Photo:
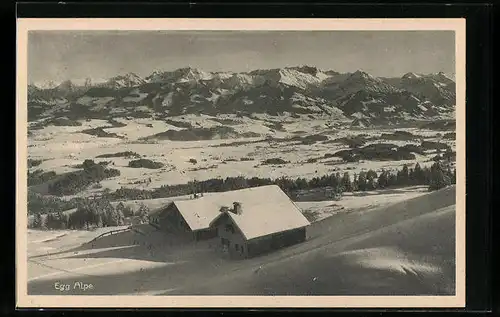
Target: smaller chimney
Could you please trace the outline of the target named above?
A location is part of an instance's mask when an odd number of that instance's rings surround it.
[[[220,207],[219,211],[222,213],[223,212],[229,211],[229,208],[227,206],[224,206]]]
[[[233,202],[233,212],[238,215],[240,215],[242,213],[242,209],[241,204],[240,202]]]

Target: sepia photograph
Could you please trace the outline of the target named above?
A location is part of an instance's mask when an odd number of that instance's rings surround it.
[[[465,306],[465,23],[459,19],[395,21],[330,20],[305,23],[298,20],[240,20],[166,19],[120,21],[56,19],[18,20],[18,89],[17,140],[18,144],[17,263],[18,304],[41,306],[96,305],[163,307],[226,305],[231,306],[352,307],[364,304],[374,306]]]

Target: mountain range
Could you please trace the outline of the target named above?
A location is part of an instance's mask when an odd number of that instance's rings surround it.
[[[375,77],[360,70],[350,73],[321,70],[315,67],[300,66],[235,73],[231,72],[209,72],[189,67],[168,71],[158,70],[143,78],[133,73],[116,76],[105,81],[94,84],[89,81],[79,85],[67,80],[52,88],[43,88],[30,84],[28,88],[28,120],[32,121],[44,118],[65,117],[70,119],[107,118],[130,116],[164,118],[187,114],[204,114],[208,115],[227,114],[250,115],[258,113],[273,115],[308,116],[322,116],[352,120],[353,124],[366,126],[381,123],[392,123],[410,120],[424,120],[453,116],[455,107],[455,82],[443,73],[425,74],[408,73],[395,78]]]

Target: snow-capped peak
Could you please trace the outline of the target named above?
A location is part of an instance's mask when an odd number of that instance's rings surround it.
[[[207,80],[212,79],[213,75],[209,73],[199,69],[190,67],[185,67],[187,68],[182,68],[177,70],[176,72],[177,72],[181,75],[177,82],[185,82],[190,81]]]
[[[286,85],[291,86],[297,87],[303,89],[305,89],[312,85],[317,85],[322,80],[315,76],[318,70],[314,71],[314,75],[310,72],[303,72],[297,69],[293,68],[284,68],[279,71],[279,82]]]
[[[137,86],[144,83],[146,81],[134,73],[130,72],[129,73],[110,78],[106,83],[106,85],[111,86],[116,88],[131,87]]]
[[[231,72],[215,72],[217,73],[213,73],[213,76],[218,78],[221,79],[226,79],[230,78],[235,74]]]
[[[448,81],[453,81],[452,79],[443,72],[437,72],[439,73],[435,74],[435,77],[441,80]]]
[[[422,78],[420,77],[422,76],[412,72],[409,72],[402,76],[404,77],[401,77],[405,79],[409,79]]]
[[[140,80],[141,78],[136,74],[132,72],[130,72],[123,75],[120,75],[112,78],[126,79],[133,80]]]
[[[157,70],[153,72],[153,73],[146,77],[146,81],[151,82],[171,82],[182,83],[194,81],[205,80],[209,80],[213,78],[212,74],[201,70],[196,68],[188,67],[183,67],[185,68],[180,68],[173,71],[163,71]]]
[[[44,89],[51,89],[59,85],[60,83],[61,82],[47,81],[42,81],[38,82],[33,82],[28,85],[33,87],[31,88]]]
[[[65,80],[56,87],[57,89],[62,90],[72,90],[75,86],[71,80]]]
[[[436,113],[447,115],[455,103],[454,84],[448,82],[444,73],[425,74],[407,73],[401,77],[389,78],[375,77],[361,70],[348,73],[339,73],[307,66],[255,70],[247,72],[228,72],[222,71],[208,72],[192,67],[186,67],[168,71],[156,70],[144,79],[132,72],[109,78],[102,84],[88,81],[82,86],[73,79],[45,91],[32,85],[28,86],[30,106],[41,113],[38,117],[49,115],[72,115],[85,117],[78,107],[71,108],[72,104],[85,105],[89,106],[89,111],[109,111],[110,115],[118,115],[123,116],[133,114],[140,109],[153,115],[166,114],[170,116],[206,113],[210,115],[252,113],[274,115],[282,113],[301,114],[341,115],[368,125],[371,120],[399,120],[409,114],[431,118]],[[87,87],[101,87],[107,89],[87,89]],[[116,100],[116,95],[123,96],[121,100]],[[141,85],[146,82],[158,84]]]
[[[375,79],[374,77],[367,73],[363,71],[359,70],[358,70],[352,74],[351,77],[354,78],[371,79]]]
[[[317,67],[304,65],[303,66],[289,67],[286,68],[291,69],[304,73],[309,74],[313,76],[317,76],[316,75],[319,71],[319,69]]]

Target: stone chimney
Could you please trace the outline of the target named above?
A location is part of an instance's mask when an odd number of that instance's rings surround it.
[[[242,212],[242,207],[240,202],[233,202],[233,213],[238,214],[236,215],[240,215]]]

